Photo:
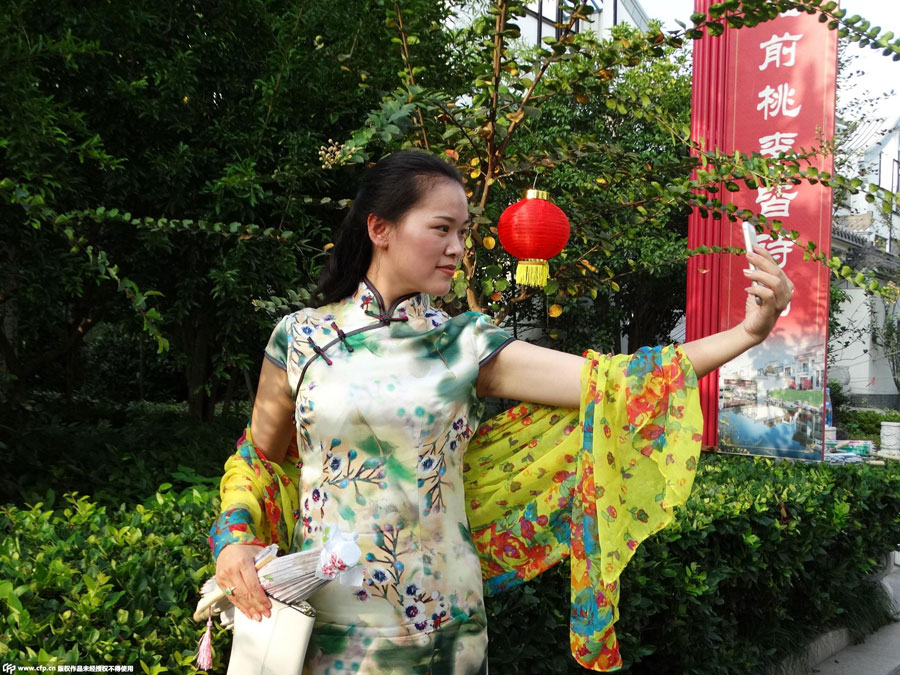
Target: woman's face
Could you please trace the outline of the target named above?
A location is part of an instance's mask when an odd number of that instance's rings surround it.
[[[464,190],[460,184],[446,179],[439,179],[432,182],[425,188],[419,201],[396,223],[389,226],[385,238],[386,244],[378,250],[377,257],[373,262],[376,275],[385,281],[396,297],[405,293],[421,292],[433,295],[443,295],[449,292],[452,277],[462,257],[469,224],[468,206]]]

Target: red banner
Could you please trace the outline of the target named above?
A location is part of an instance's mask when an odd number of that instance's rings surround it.
[[[704,413],[709,421],[718,420],[718,446],[723,450],[816,459],[822,455],[829,274],[821,264],[803,260],[802,242],[812,241],[828,254],[831,234],[831,190],[804,182],[798,185],[789,184],[734,193],[720,192],[724,200],[783,223],[784,229],[800,232],[800,242],[760,235],[760,240],[795,284],[795,296],[768,340],[719,369],[717,397],[708,395],[715,387],[707,382]],[[694,76],[707,79],[703,94],[709,100],[694,103],[694,133],[706,126],[714,138],[703,138],[706,149],[717,147],[726,154],[757,152],[777,160],[782,153],[809,151],[833,136],[838,35],[819,22],[816,15],[792,12],[752,28],[728,29],[718,38],[705,37],[699,43],[719,41],[718,50],[708,46],[694,57],[704,59]],[[744,313],[747,282],[741,271],[747,266],[743,256],[726,256],[703,283],[717,291],[716,303],[692,302],[688,308],[689,339],[740,323]],[[696,213],[692,218],[690,244],[744,247],[740,223],[715,222],[716,234],[709,237],[709,226]],[[819,155],[810,161],[821,171],[832,171],[832,158]],[[689,276],[701,274],[701,259],[689,269]],[[706,443],[717,444],[708,426]],[[704,11],[709,2],[698,0],[697,11]],[[715,75],[720,86],[710,87],[708,80]],[[710,330],[698,330],[704,321]]]

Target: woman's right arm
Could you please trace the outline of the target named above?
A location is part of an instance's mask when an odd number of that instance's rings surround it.
[[[283,462],[293,433],[293,402],[291,398],[286,372],[267,359],[264,359],[251,419],[251,435],[254,445],[269,460],[275,463]],[[259,583],[253,560],[262,547],[242,544],[229,544],[222,549],[216,561],[216,581],[220,588],[234,588],[228,598],[238,609],[248,616],[259,621],[261,615],[270,616],[271,603]]]
[[[290,395],[287,373],[268,359],[264,359],[251,419],[251,433],[254,444],[271,462],[279,463],[283,461],[294,430],[293,417],[294,403]]]

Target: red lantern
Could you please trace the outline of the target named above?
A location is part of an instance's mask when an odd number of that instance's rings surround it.
[[[567,243],[570,231],[568,218],[562,210],[549,201],[549,193],[544,190],[527,190],[523,199],[507,208],[501,215],[498,224],[498,233],[501,244],[513,256],[520,259],[516,271],[516,280],[518,284],[542,287],[546,285],[549,273],[547,260],[559,254]]]

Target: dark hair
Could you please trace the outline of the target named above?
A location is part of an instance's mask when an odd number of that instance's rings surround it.
[[[370,265],[372,254],[372,243],[368,233],[367,221],[370,213],[390,221],[398,221],[420,200],[424,191],[437,180],[443,179],[462,184],[459,174],[455,168],[439,158],[420,151],[404,150],[386,156],[365,173],[351,208],[338,229],[334,245],[322,270],[318,286],[313,295],[314,306],[319,307],[342,299],[354,293]]]

